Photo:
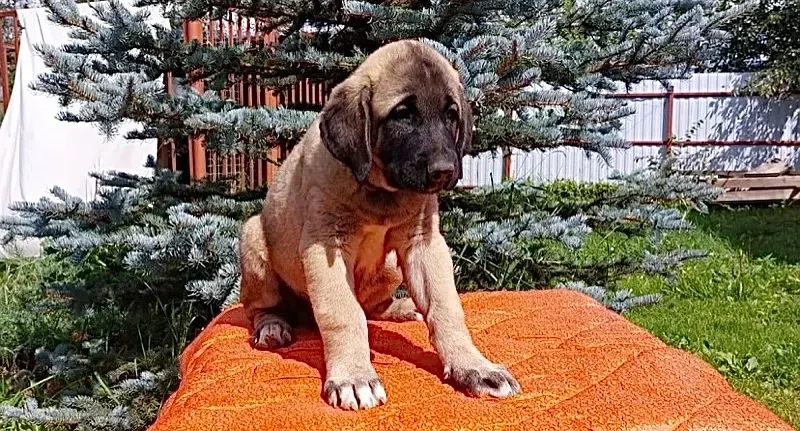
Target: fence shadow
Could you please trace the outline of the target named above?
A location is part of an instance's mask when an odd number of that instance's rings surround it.
[[[776,261],[788,264],[800,264],[800,253],[797,253],[797,239],[800,235],[800,205],[777,208],[764,205],[734,210],[723,208],[714,208],[708,215],[693,214],[690,219],[697,228],[715,235],[754,258],[773,257]]]
[[[703,120],[712,124],[703,140],[724,141],[800,141],[800,98],[796,97],[781,99],[750,96],[720,97],[710,103],[708,112]],[[762,145],[734,145],[697,147],[684,150],[685,162],[689,169],[727,171],[741,171],[754,168],[763,163],[778,160],[786,161],[795,170],[800,170],[800,147],[788,145]],[[734,90],[742,90],[747,83],[748,75],[737,77],[733,84]]]

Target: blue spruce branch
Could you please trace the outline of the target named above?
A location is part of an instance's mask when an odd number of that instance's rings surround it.
[[[571,290],[579,292],[591,297],[601,303],[608,308],[618,313],[623,313],[631,309],[645,306],[657,303],[663,298],[660,294],[634,295],[632,291],[627,289],[612,291],[600,286],[588,286],[581,282],[567,282],[555,286],[559,289]]]

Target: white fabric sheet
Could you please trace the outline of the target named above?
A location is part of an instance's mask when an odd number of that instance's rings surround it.
[[[20,47],[14,85],[7,111],[0,126],[0,215],[11,214],[8,205],[18,201],[36,201],[45,196],[51,197],[49,190],[56,184],[72,195],[88,200],[94,199],[97,184],[88,174],[92,172],[114,170],[147,175],[149,170],[143,167],[148,155],[156,153],[156,140],[125,140],[124,132],[135,127],[132,123],[124,125],[118,134],[109,140],[93,124],[64,122],[56,119],[57,113],[62,110],[56,97],[32,90],[29,85],[41,74],[49,71],[34,47],[39,44],[62,45],[70,42],[69,30],[50,21],[44,8],[17,10],[21,26]],[[40,249],[37,241],[27,241],[0,248],[0,257],[11,255],[37,255]],[[170,24],[154,9],[150,9],[150,20],[165,26]],[[89,4],[79,4],[78,8],[83,15],[94,16]],[[131,0],[122,1],[130,9]]]

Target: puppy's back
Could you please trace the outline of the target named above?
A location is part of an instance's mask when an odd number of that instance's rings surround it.
[[[261,216],[263,225],[265,244],[269,249],[271,264],[275,272],[285,284],[294,290],[301,292],[305,289],[302,268],[300,264],[299,248],[304,224],[309,184],[314,182],[315,170],[309,170],[308,163],[314,160],[315,147],[323,147],[319,143],[318,123],[314,120],[302,140],[293,148],[276,173],[268,189]]]

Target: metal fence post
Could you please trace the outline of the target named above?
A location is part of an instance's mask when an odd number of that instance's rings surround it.
[[[3,112],[6,112],[9,102],[10,95],[9,82],[9,73],[5,37],[5,17],[0,17],[0,71],[2,71],[2,75],[0,78],[0,85],[2,85],[2,102]]]
[[[196,135],[188,137],[189,173],[191,181],[203,180],[206,176],[206,153],[204,145],[204,140],[202,135]],[[185,42],[197,41],[202,44],[203,42],[203,22],[199,20],[185,21],[183,26]],[[204,84],[202,80],[198,80],[191,83],[192,88],[199,94],[204,93]]]
[[[159,138],[157,144],[157,148],[156,163],[159,168],[164,169],[168,169],[174,172],[177,170],[176,147],[174,139],[167,139]],[[163,82],[166,93],[170,96],[174,94],[174,88],[172,78],[172,72],[166,72],[163,78]]]
[[[506,181],[511,179],[512,163],[512,149],[505,147],[502,151],[502,168],[501,181]]]
[[[670,156],[672,152],[673,136],[673,125],[674,105],[675,95],[674,86],[670,85],[667,90],[666,95],[665,107],[666,113],[664,142],[666,155]]]

